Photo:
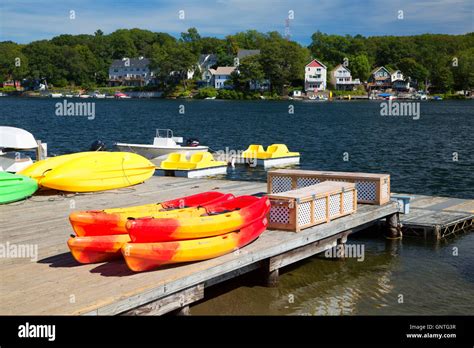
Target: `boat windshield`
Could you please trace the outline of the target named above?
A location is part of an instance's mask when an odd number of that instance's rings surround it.
[[[173,138],[173,133],[171,129],[156,129],[156,136],[154,137],[161,138]]]

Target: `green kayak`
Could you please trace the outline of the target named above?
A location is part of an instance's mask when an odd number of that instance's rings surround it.
[[[30,196],[38,189],[38,185],[36,180],[30,178],[25,176],[16,174],[12,174],[7,172],[0,171],[0,204],[8,203],[18,201],[26,198]]]

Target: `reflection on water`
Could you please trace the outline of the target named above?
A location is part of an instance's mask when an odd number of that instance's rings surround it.
[[[472,314],[474,310],[474,284],[472,276],[472,249],[474,245],[474,233],[468,233],[451,241],[439,242],[406,238],[402,241],[392,241],[378,238],[356,237],[348,240],[352,244],[365,244],[365,261],[360,262],[355,259],[333,260],[317,256],[289,267],[282,273],[278,288],[268,288],[258,285],[259,278],[257,274],[248,275],[223,286],[226,290],[216,295],[212,290],[208,291],[212,298],[192,307],[192,313],[197,315],[216,314],[289,315],[359,315]],[[453,255],[454,247],[458,247],[458,256]]]

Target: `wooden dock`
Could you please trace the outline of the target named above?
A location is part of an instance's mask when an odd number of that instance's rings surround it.
[[[432,237],[440,239],[456,235],[474,228],[474,200],[461,199],[445,197],[438,197],[419,195],[408,195],[413,197],[410,203],[410,213],[407,215],[400,214],[400,220],[403,226],[403,231],[404,235],[409,235],[425,237]]]
[[[199,262],[166,266],[158,270],[142,273],[132,273],[123,261],[86,265],[80,265],[70,255],[66,242],[72,231],[67,218],[72,210],[98,209],[156,202],[209,190],[217,190],[239,194],[253,194],[266,192],[266,183],[248,182],[208,179],[190,179],[170,177],[153,177],[145,183],[131,188],[92,194],[60,195],[53,193],[36,195],[29,200],[0,207],[1,244],[38,246],[38,259],[33,261],[27,258],[0,258],[0,315],[43,315],[47,314],[86,315],[158,315],[173,311],[186,315],[190,304],[204,298],[206,288],[253,270],[260,269],[268,285],[277,282],[279,269],[332,247],[346,242],[348,235],[375,224],[381,219],[394,216],[399,209],[394,201],[381,206],[371,205],[359,205],[357,213],[299,232],[267,231],[254,242],[240,250],[215,259]],[[416,214],[417,204],[413,204],[413,210]]]
[[[168,199],[213,189],[236,194],[253,194],[266,191],[266,183],[228,181],[223,180],[189,179],[166,177],[153,177],[144,184],[127,189],[95,194],[61,196],[53,194],[36,196],[25,202],[0,207],[0,221],[2,231],[0,243],[14,245],[38,245],[38,258],[36,262],[23,258],[1,258],[0,314],[93,314],[97,315],[128,314],[161,314],[182,308],[186,311],[187,305],[203,298],[205,288],[255,269],[262,268],[270,282],[274,282],[280,268],[325,250],[346,240],[348,234],[375,223],[380,219],[393,214],[398,210],[395,203],[379,206],[362,205],[355,214],[298,233],[278,231],[267,231],[257,240],[243,249],[216,259],[182,265],[171,265],[158,270],[144,273],[132,273],[122,261],[88,265],[79,265],[71,256],[65,243],[72,231],[67,218],[72,210],[95,209],[140,204]]]

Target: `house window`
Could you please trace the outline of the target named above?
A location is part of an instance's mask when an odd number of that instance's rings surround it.
[[[310,71],[310,68],[308,66],[307,71]]]
[[[118,72],[118,69],[115,69],[112,71],[117,72]]]

